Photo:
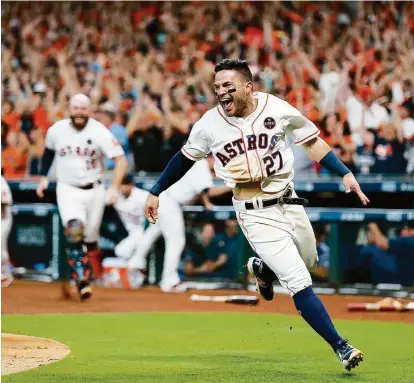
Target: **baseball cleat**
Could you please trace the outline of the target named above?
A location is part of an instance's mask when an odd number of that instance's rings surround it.
[[[89,299],[92,295],[92,289],[88,281],[80,281],[77,285],[77,287],[79,294],[81,300],[85,300]]]
[[[349,371],[359,365],[359,363],[363,361],[363,353],[359,350],[350,345],[346,339],[343,344],[336,352],[337,355],[340,361],[345,368],[345,369]]]
[[[14,279],[12,276],[5,276],[7,277],[2,277],[1,282],[1,287],[8,287],[13,283]]]
[[[187,291],[187,286],[181,282],[173,286],[167,287],[161,287],[161,291],[167,293],[183,293]]]
[[[274,296],[273,286],[273,282],[276,278],[276,276],[272,270],[259,258],[255,257],[251,257],[248,261],[247,266],[249,272],[255,277],[256,281],[256,289],[260,296],[265,300],[269,301],[273,300]]]

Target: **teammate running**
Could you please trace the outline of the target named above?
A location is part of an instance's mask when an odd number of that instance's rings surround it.
[[[86,95],[76,94],[70,100],[69,110],[70,118],[58,121],[47,131],[46,140],[46,147],[42,158],[41,179],[37,189],[37,195],[42,199],[49,183],[47,175],[55,156],[56,163],[57,186],[56,190],[58,209],[65,229],[66,245],[66,251],[69,265],[81,299],[88,299],[92,293],[90,285],[92,274],[90,259],[98,250],[99,231],[106,200],[103,178],[104,174],[104,157],[113,159],[115,163],[115,169],[111,186],[108,191],[108,199],[110,204],[116,203],[119,189],[127,168],[127,161],[122,148],[111,132],[103,125],[90,117],[90,100]]]

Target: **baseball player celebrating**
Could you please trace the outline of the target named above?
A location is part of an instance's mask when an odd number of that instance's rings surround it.
[[[317,262],[315,239],[310,222],[303,207],[305,200],[297,197],[293,183],[293,155],[287,139],[291,138],[296,145],[303,145],[310,159],[318,162],[333,173],[342,177],[346,192],[355,192],[365,206],[369,202],[350,170],[337,158],[325,141],[318,137],[319,131],[315,125],[285,101],[266,93],[254,93],[251,72],[246,61],[225,59],[215,66],[215,78],[214,87],[219,105],[207,112],[194,126],[187,142],[181,151],[174,156],[149,194],[145,210],[147,218],[152,222],[157,221],[158,195],[178,179],[200,159],[212,151],[215,161],[215,172],[233,191],[233,203],[239,223],[252,248],[260,258],[249,258],[248,269],[256,278],[258,291],[265,300],[273,300],[273,282],[277,277],[281,284],[289,290],[298,311],[307,323],[333,348],[344,367],[349,371],[363,360],[363,354],[338,334],[324,306],[313,290],[311,278],[306,266],[311,267]]]
[[[90,285],[92,271],[89,259],[98,249],[99,232],[106,199],[103,181],[104,165],[104,157],[110,158],[115,161],[115,169],[112,184],[108,191],[108,199],[111,204],[116,203],[121,182],[127,168],[127,161],[122,148],[110,131],[103,125],[90,117],[90,100],[86,95],[76,94],[70,100],[69,108],[70,118],[58,121],[47,131],[46,140],[46,147],[42,158],[41,179],[36,192],[41,199],[44,195],[44,191],[48,186],[48,180],[47,175],[54,158],[56,157],[57,193],[57,202],[61,218],[65,229],[66,243],[66,251],[73,278],[76,284],[81,299],[88,299],[92,293]]]
[[[178,273],[179,262],[186,243],[184,219],[181,206],[192,204],[198,196],[202,196],[203,203],[208,207],[212,207],[208,195],[208,191],[213,185],[212,177],[207,160],[204,159],[198,162],[180,181],[173,185],[161,196],[161,204],[158,223],[147,228],[143,233],[143,213],[148,192],[142,190],[133,186],[133,178],[126,176],[121,189],[122,196],[115,206],[130,235],[118,244],[115,249],[115,255],[128,259],[128,268],[139,270],[146,269],[146,258],[153,244],[162,235],[165,241],[165,250],[163,271],[160,283],[160,287],[163,292],[184,292],[186,287],[180,280]]]
[[[12,215],[11,206],[13,202],[10,188],[7,182],[3,176],[1,176],[1,283],[2,287],[8,287],[13,281],[13,277],[10,270],[10,264],[8,250],[7,245],[8,239],[12,225]]]

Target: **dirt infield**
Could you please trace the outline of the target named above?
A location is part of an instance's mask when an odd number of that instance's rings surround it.
[[[1,352],[2,356],[1,371],[2,376],[38,367],[57,361],[61,359],[70,353],[70,349],[65,345],[55,341],[47,339],[35,337],[10,334],[2,334],[1,339]]]
[[[70,313],[107,312],[175,312],[179,311],[194,312],[233,311],[259,313],[273,313],[297,315],[290,296],[277,294],[273,302],[262,301],[256,306],[242,306],[223,303],[197,302],[190,301],[190,295],[195,292],[194,290],[181,294],[162,293],[157,287],[146,287],[140,290],[133,290],[129,291],[118,289],[94,288],[94,294],[91,300],[82,303],[78,299],[66,300],[62,298],[61,287],[58,283],[49,284],[24,281],[18,281],[11,286],[2,290],[2,314]],[[354,302],[372,302],[379,301],[379,297],[343,296],[336,295],[330,296],[322,295],[321,298],[333,318],[361,320],[374,320],[407,322],[414,323],[414,312],[402,313],[351,313],[346,310],[347,303]],[[251,295],[250,292],[235,290],[217,290],[213,291],[197,291],[197,294],[214,295],[247,294]]]

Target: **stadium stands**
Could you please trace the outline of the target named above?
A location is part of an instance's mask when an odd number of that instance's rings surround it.
[[[358,173],[413,173],[414,94],[414,4],[410,2],[188,2],[159,3],[121,2],[40,2],[34,10],[28,2],[4,3],[2,17],[2,160],[6,177],[35,175],[39,172],[38,160],[43,150],[43,135],[53,122],[65,116],[69,96],[75,92],[87,93],[93,100],[95,117],[107,125],[129,151],[133,170],[159,172],[185,141],[192,125],[215,101],[211,88],[213,63],[224,57],[243,57],[250,61],[258,89],[273,93],[293,104],[320,127],[323,137],[334,147],[341,159]],[[296,155],[297,172],[325,172],[309,163],[299,151]]]

